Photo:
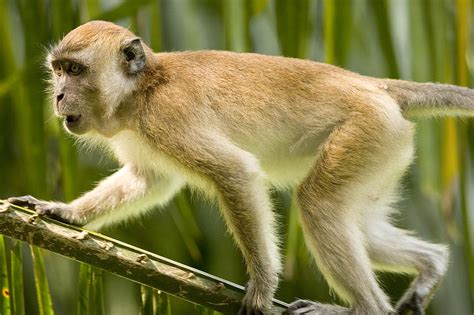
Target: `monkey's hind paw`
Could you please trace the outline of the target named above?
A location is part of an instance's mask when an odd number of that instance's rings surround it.
[[[291,315],[295,314],[316,315],[344,315],[352,313],[350,309],[343,307],[335,305],[323,304],[316,302],[305,300],[298,300],[292,303],[291,303],[287,310],[286,314]]]
[[[400,303],[397,307],[396,314],[399,315],[411,314],[416,315],[424,315],[425,313],[423,305],[422,298],[415,292],[414,292],[409,299],[406,300]]]

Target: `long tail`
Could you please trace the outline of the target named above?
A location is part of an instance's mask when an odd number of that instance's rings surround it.
[[[468,88],[445,84],[431,83],[419,83],[400,80],[385,79],[382,80],[388,94],[397,101],[402,111],[409,114],[435,116],[474,116],[474,90]]]

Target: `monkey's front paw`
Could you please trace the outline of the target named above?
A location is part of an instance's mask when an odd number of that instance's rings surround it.
[[[239,312],[239,315],[263,315],[265,314],[263,310],[247,305],[242,305],[242,306]]]
[[[73,213],[68,205],[63,203],[55,202],[51,202],[40,200],[28,195],[29,196],[14,197],[8,198],[7,201],[12,204],[29,208],[36,211],[40,215],[44,215],[52,218],[59,221],[70,224],[76,224],[81,223],[74,219]]]
[[[272,303],[273,291],[271,290],[261,288],[257,285],[254,285],[253,282],[249,282],[246,287],[246,294],[242,302],[242,306],[238,314],[245,315],[257,315],[270,314]]]
[[[345,315],[352,314],[352,311],[350,309],[335,305],[321,304],[321,303],[305,300],[298,300],[292,303],[291,303],[287,310],[286,314],[290,315],[294,314],[317,315]]]

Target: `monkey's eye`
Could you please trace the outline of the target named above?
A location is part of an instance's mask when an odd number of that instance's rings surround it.
[[[54,66],[54,71],[57,76],[61,76],[63,71],[62,67],[60,67],[62,66],[58,64]]]
[[[69,69],[69,71],[68,72],[74,75],[77,75],[82,72],[82,68],[79,64],[75,63],[71,63]]]

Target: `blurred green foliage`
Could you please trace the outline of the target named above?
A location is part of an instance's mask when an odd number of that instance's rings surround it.
[[[208,49],[224,49],[283,55],[329,62],[366,75],[452,83],[468,86],[472,82],[473,48],[472,1],[468,0],[144,0],[136,1],[102,0],[0,0],[0,198],[16,195],[30,194],[47,199],[71,200],[92,187],[96,181],[112,172],[118,166],[100,151],[80,151],[54,118],[45,91],[43,64],[46,48],[76,26],[92,19],[109,20],[131,28],[157,51]],[[452,119],[418,120],[417,151],[419,156],[404,180],[404,201],[400,203],[400,226],[415,230],[423,238],[450,244],[452,260],[447,277],[430,307],[428,314],[472,314],[474,310],[474,259],[473,248],[474,204],[474,174],[473,170],[474,126],[473,121]],[[0,297],[2,312],[12,308],[19,314],[47,313],[50,300],[57,314],[124,314],[149,313],[148,309],[161,310],[162,314],[209,313],[201,308],[90,268],[65,259],[44,251],[44,265],[39,251],[7,241],[5,252],[0,241],[1,283],[5,284],[6,266],[11,270],[10,288],[15,294],[11,300],[4,293]],[[188,191],[184,191],[164,210],[104,231],[109,235],[243,285],[246,279],[242,259],[232,242],[216,209]],[[296,297],[324,301],[334,301],[325,282],[307,253],[298,226],[289,191],[272,195],[281,220],[280,234],[284,242],[285,268],[277,298],[290,302]],[[409,283],[410,277],[382,274],[380,280],[395,302]],[[50,297],[44,275],[44,266],[49,283]]]

